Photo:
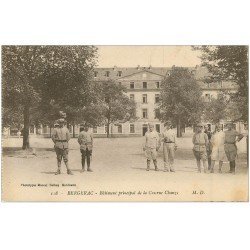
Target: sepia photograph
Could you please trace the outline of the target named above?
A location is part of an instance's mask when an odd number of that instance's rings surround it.
[[[183,46],[161,45],[1,45],[2,83],[2,201],[113,201],[146,202],[150,201],[171,202],[221,201],[232,202],[249,202],[248,135],[248,101],[249,47],[244,45],[189,45]]]

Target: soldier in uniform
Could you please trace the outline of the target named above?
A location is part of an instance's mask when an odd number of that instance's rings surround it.
[[[194,145],[193,150],[194,155],[196,159],[198,170],[198,172],[201,172],[201,161],[202,159],[204,169],[204,173],[208,172],[207,171],[207,148],[209,144],[208,137],[204,132],[202,132],[203,125],[200,123],[196,125],[196,131],[193,137],[192,141]]]
[[[148,126],[149,130],[145,134],[146,141],[144,146],[143,149],[144,149],[147,160],[147,169],[145,170],[149,171],[150,170],[150,166],[151,160],[152,158],[155,167],[155,171],[158,171],[157,162],[157,153],[159,149],[161,144],[159,135],[158,134],[154,129],[154,125],[153,124],[149,124]]]
[[[211,129],[210,131],[208,125],[205,125],[204,128],[204,133],[206,133],[208,137],[209,143],[208,147],[207,148],[207,152],[208,166],[209,171],[211,168],[211,157],[212,149],[211,140],[212,136]]]
[[[233,127],[233,122],[230,121],[227,125],[228,130],[226,131],[225,132],[225,144],[224,146],[226,155],[228,160],[230,164],[230,168],[229,173],[234,173],[235,175],[235,166],[236,168],[235,161],[237,153],[237,149],[236,142],[239,142],[243,137],[243,135],[236,131]]]
[[[176,139],[175,133],[171,128],[172,125],[170,121],[168,121],[164,124],[165,126],[165,130],[162,135],[163,147],[164,168],[164,172],[171,171],[171,172],[175,172],[173,164],[174,164],[174,159],[175,151],[177,150]]]
[[[85,159],[87,162],[87,171],[92,172],[90,165],[92,155],[93,143],[93,135],[89,130],[89,128],[86,123],[85,125],[80,126],[80,133],[78,137],[78,142],[80,146],[80,150],[82,157],[82,171],[80,172],[84,172],[85,170]]]
[[[69,131],[64,125],[65,120],[61,118],[57,122],[59,125],[59,127],[54,129],[52,136],[52,139],[55,145],[54,146],[56,152],[57,158],[58,169],[56,173],[56,175],[61,174],[61,163],[62,159],[63,159],[67,169],[67,174],[72,175],[73,175],[68,165],[68,153],[69,151],[68,142],[70,139],[70,135]]]
[[[223,172],[222,171],[222,168],[223,162],[225,158],[224,144],[225,142],[225,134],[223,130],[222,132],[222,126],[221,124],[217,124],[215,130],[216,130],[214,134],[212,135],[211,142],[212,149],[211,156],[212,161],[211,164],[211,173],[215,173],[214,172],[215,161],[219,161],[219,173]]]

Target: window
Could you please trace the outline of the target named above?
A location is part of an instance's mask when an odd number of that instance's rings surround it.
[[[142,114],[143,118],[147,119],[148,118],[148,114],[147,109],[143,109],[142,112]]]
[[[143,73],[142,77],[145,78],[147,77],[147,74],[145,73]]]
[[[134,101],[134,94],[130,94],[130,100]]]
[[[159,119],[160,117],[160,109],[155,109],[155,119]]]
[[[132,83],[131,81],[130,85],[130,89],[134,89],[135,86],[133,81]]]
[[[117,75],[120,77],[122,76],[122,71],[118,71]]]
[[[135,125],[134,124],[130,124],[130,133],[135,133]]]
[[[160,99],[160,95],[159,94],[155,94],[155,103],[159,103]]]
[[[142,101],[143,103],[147,103],[147,94],[143,94],[142,97]]]
[[[156,130],[159,134],[160,132],[160,124],[156,124],[155,126],[156,128]]]
[[[97,127],[95,125],[93,128],[93,133],[97,133]]]
[[[156,88],[159,89],[160,87],[160,82],[156,82]]]
[[[98,76],[98,72],[96,70],[94,73],[94,77],[97,77]]]
[[[106,125],[105,125],[105,132],[106,134],[108,130],[108,126]]]
[[[106,71],[105,74],[106,77],[109,77],[110,75],[110,71]]]
[[[120,124],[117,125],[118,131],[118,133],[122,133],[122,125]]]
[[[143,88],[146,89],[147,89],[147,82],[143,82]]]

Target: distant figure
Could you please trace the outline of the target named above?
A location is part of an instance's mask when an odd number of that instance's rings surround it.
[[[235,167],[236,169],[235,161],[237,154],[237,149],[236,142],[239,142],[243,137],[243,135],[238,132],[234,129],[233,128],[233,122],[230,121],[227,125],[228,130],[226,131],[225,132],[225,152],[228,160],[230,164],[230,168],[229,173],[231,173],[235,174]]]
[[[153,124],[149,124],[148,126],[149,130],[145,134],[146,141],[144,146],[143,149],[145,152],[145,153],[147,160],[147,169],[145,170],[149,171],[150,169],[150,164],[152,158],[155,167],[155,171],[158,171],[157,162],[157,153],[159,149],[161,144],[159,136],[157,132],[155,131],[154,130],[154,126]]]
[[[19,129],[17,133],[18,138],[22,137],[21,136],[21,131]]]
[[[205,174],[207,171],[207,148],[209,144],[208,136],[203,132],[202,131],[203,125],[199,123],[199,124],[196,125],[196,131],[193,137],[192,141],[194,145],[193,150],[194,155],[196,159],[198,170],[198,172],[202,173],[201,172],[201,162],[200,162],[202,159],[204,171]]]
[[[164,167],[164,172],[171,171],[171,172],[175,172],[174,166],[174,162],[175,152],[177,148],[176,142],[176,138],[175,133],[171,128],[172,125],[170,121],[169,121],[164,124],[165,126],[165,130],[162,134],[163,145],[163,149]]]
[[[222,131],[222,126],[221,124],[217,124],[215,129],[215,133],[212,135],[211,142],[212,149],[211,156],[211,167],[210,172],[213,173],[214,173],[214,171],[215,161],[219,161],[219,173],[223,172],[222,171],[222,168],[223,162],[225,159],[224,142],[225,144],[225,132]]]
[[[62,158],[63,158],[65,165],[67,169],[67,174],[72,175],[74,175],[73,174],[69,168],[68,163],[68,153],[69,151],[68,142],[70,139],[70,135],[69,131],[64,125],[65,120],[62,118],[57,121],[59,126],[59,127],[54,129],[52,136],[52,139],[55,145],[54,146],[56,152],[57,158],[58,169],[56,173],[55,172],[56,175],[61,174],[61,164]]]
[[[85,159],[87,162],[87,171],[92,172],[92,170],[90,167],[91,159],[92,155],[93,143],[93,134],[89,131],[89,127],[86,125],[82,126],[84,127],[80,127],[80,133],[78,137],[78,142],[80,145],[80,150],[82,157],[82,168],[81,172],[84,172],[85,170]]]
[[[212,151],[211,140],[212,134],[211,129],[210,131],[208,125],[205,125],[204,128],[204,133],[206,133],[208,137],[209,143],[208,147],[207,148],[207,152],[208,166],[209,171],[211,168],[211,155]]]

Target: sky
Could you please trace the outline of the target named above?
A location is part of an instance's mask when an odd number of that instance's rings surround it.
[[[111,67],[115,66],[120,67],[135,67],[139,65],[143,67],[143,66],[162,67],[180,66],[187,67],[192,67],[200,64],[201,62],[198,56],[200,55],[198,51],[193,51],[191,46],[97,46],[99,55],[98,62],[98,67]]]

